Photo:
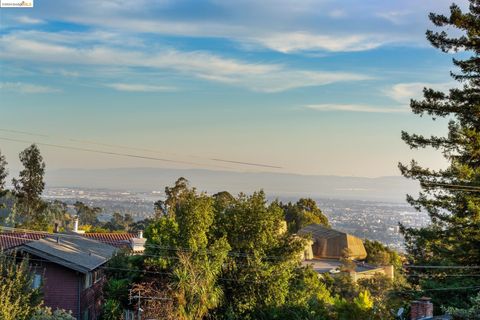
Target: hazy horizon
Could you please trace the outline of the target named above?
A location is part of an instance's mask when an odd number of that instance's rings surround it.
[[[116,190],[144,192],[162,192],[166,186],[171,186],[180,176],[189,180],[191,185],[201,191],[205,191],[211,194],[221,191],[228,191],[233,194],[244,193],[250,193],[263,189],[269,198],[282,197],[299,198],[303,197],[320,198],[331,198],[351,200],[361,200],[393,202],[405,202],[406,193],[414,194],[419,191],[418,184],[400,176],[380,177],[376,178],[335,176],[331,175],[306,175],[260,172],[250,173],[246,172],[218,171],[199,169],[171,169],[149,168],[114,168],[110,169],[64,169],[47,171],[46,182],[47,188],[61,187]]]

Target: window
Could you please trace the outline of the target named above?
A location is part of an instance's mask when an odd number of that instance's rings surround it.
[[[42,282],[42,278],[41,274],[34,274],[32,285],[33,290],[34,289],[36,289],[40,288]]]
[[[85,274],[84,279],[84,289],[86,289],[92,286],[93,277],[91,272],[87,272],[89,273]]]
[[[96,283],[100,281],[101,279],[102,281],[103,275],[102,270],[98,269],[93,272],[93,282]]]

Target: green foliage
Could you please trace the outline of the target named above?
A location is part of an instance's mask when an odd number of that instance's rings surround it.
[[[0,251],[0,276],[2,280],[0,283],[0,319],[5,320],[28,320],[41,305],[41,298],[39,289],[32,289],[33,275],[29,269],[28,259],[24,259],[17,263],[15,255],[6,255]]]
[[[50,221],[55,221],[58,225],[61,230],[66,230],[70,229],[73,223],[73,219],[71,215],[67,209],[67,204],[63,202],[58,200],[54,200],[54,201],[47,204],[46,211],[46,216],[48,216]]]
[[[216,284],[217,278],[221,270],[222,263],[225,259],[228,251],[228,244],[225,242],[216,249],[217,255],[211,260],[204,255],[195,258],[190,254],[180,254],[178,263],[173,270],[173,277],[172,281],[176,299],[178,302],[178,318],[188,320],[201,319],[208,314],[209,310],[213,309],[219,305],[223,296],[223,292],[220,286]]]
[[[145,233],[147,244],[145,265],[149,268],[153,268],[171,272],[171,277],[156,279],[160,288],[165,280],[170,287],[174,288],[173,292],[177,307],[175,311],[176,315],[179,319],[200,319],[212,309],[220,304],[223,293],[217,279],[221,271],[230,248],[226,238],[210,239],[209,234],[214,220],[213,199],[205,194],[198,194],[195,189],[189,188],[186,180],[181,178],[176,183],[174,187],[166,188],[167,200],[156,203],[158,214],[156,219],[146,228]]]
[[[213,204],[213,200],[205,194],[197,194],[194,188],[183,192],[183,197],[177,202],[177,206],[175,212],[175,219],[178,224],[178,244],[182,247],[190,248],[191,251],[196,252],[207,247],[208,243],[208,239],[207,235],[214,219]]]
[[[189,190],[189,184],[187,179],[180,177],[175,183],[174,187],[165,187],[166,201],[160,200],[155,202],[154,206],[155,210],[155,214],[157,218],[168,215],[174,217],[177,206],[177,202],[183,198],[183,193]]]
[[[122,310],[131,308],[129,301],[129,291],[131,288],[132,283],[139,282],[142,277],[142,273],[134,270],[140,270],[143,258],[140,256],[133,256],[128,252],[120,251],[111,258],[107,265],[105,272],[106,278],[108,279],[104,287],[104,296],[105,302],[102,307],[102,319],[121,319]]]
[[[335,300],[335,309],[337,314],[336,318],[339,320],[355,320],[360,319],[364,320],[379,319],[387,319],[385,318],[380,318],[376,317],[373,307],[374,306],[372,298],[370,293],[367,289],[359,293],[353,300],[353,303],[342,298]]]
[[[282,316],[277,319],[286,319],[290,313],[293,319],[330,319],[331,315],[330,310],[334,302],[334,299],[331,295],[325,283],[321,281],[317,273],[310,267],[298,267],[293,272],[293,276],[290,281],[288,293],[285,303],[280,309]]]
[[[116,278],[111,276],[107,282],[104,287],[104,294],[105,298],[114,301],[118,302],[122,306],[128,306],[128,298],[130,282],[128,278]]]
[[[400,255],[396,251],[389,248],[378,241],[365,239],[364,242],[364,246],[367,253],[367,257],[365,260],[365,262],[370,264],[382,266],[385,265],[392,265],[397,269],[402,267],[402,259]]]
[[[104,320],[121,320],[123,316],[123,310],[121,305],[119,301],[112,299],[107,299],[103,305],[102,308],[102,312],[101,319]]]
[[[30,320],[76,320],[76,319],[72,314],[70,311],[66,311],[62,309],[57,309],[53,312],[52,309],[48,307],[44,307],[37,310]]]
[[[147,258],[146,263],[149,265],[154,265],[162,269],[166,269],[172,265],[172,255],[176,255],[174,250],[178,246],[179,228],[178,224],[173,217],[164,216],[154,221],[146,228],[144,236],[147,238],[145,254],[148,256],[155,255],[155,259],[151,258]]]
[[[5,190],[6,184],[6,178],[8,175],[7,164],[8,164],[5,158],[5,156],[1,153],[1,149],[0,152],[0,198],[2,198],[6,193],[6,188]],[[0,204],[0,209],[2,206],[2,204]]]
[[[323,275],[323,277],[329,291],[333,296],[337,296],[345,299],[351,301],[359,294],[360,290],[357,284],[353,282],[351,276],[346,273],[342,273],[336,274],[332,276],[327,273]]]
[[[456,5],[451,6],[449,15],[430,14],[430,19],[434,25],[453,33],[452,37],[445,31],[427,31],[427,38],[433,46],[445,52],[451,53],[461,51],[463,60],[454,59],[453,63],[458,69],[458,73],[451,73],[454,79],[461,82],[462,86],[451,89],[446,93],[430,89],[424,89],[424,99],[419,101],[411,100],[411,108],[414,114],[449,119],[448,135],[426,137],[421,135],[402,132],[402,138],[412,149],[432,147],[441,151],[449,164],[447,168],[440,170],[433,170],[420,166],[414,159],[409,165],[399,164],[403,176],[420,181],[422,191],[417,198],[408,195],[407,200],[417,209],[426,211],[431,219],[431,224],[419,229],[402,227],[410,262],[421,265],[480,265],[480,194],[478,190],[480,179],[480,52],[479,32],[480,16],[480,1],[470,0],[469,12],[464,12]],[[444,270],[422,270],[423,277],[412,277],[411,282],[420,284],[423,289],[438,287],[460,287],[467,283],[471,286],[480,286],[480,279],[476,277],[466,277],[468,270],[455,269],[449,271],[450,275],[461,272],[462,277],[447,279],[443,276]],[[474,293],[472,290],[434,291],[430,293],[434,305],[454,306],[459,302],[465,304]]]
[[[394,286],[390,280],[373,278],[357,284],[353,282],[348,274],[321,277],[310,267],[301,267],[300,256],[305,246],[305,240],[285,231],[285,207],[277,202],[268,203],[263,191],[256,192],[249,196],[241,194],[235,198],[225,191],[211,197],[190,188],[186,179],[179,179],[174,187],[166,188],[168,196],[164,201],[157,202],[157,215],[146,228],[144,234],[147,239],[145,255],[134,260],[130,257],[120,255],[113,258],[109,265],[119,270],[106,271],[110,280],[105,289],[106,298],[118,302],[125,308],[132,307],[126,302],[127,290],[131,288],[145,296],[174,299],[170,300],[144,300],[141,305],[145,315],[158,315],[170,319],[200,319],[204,318],[227,319],[353,319],[357,316],[367,319],[391,319],[389,307],[398,305],[398,300],[392,300],[388,294]],[[294,205],[303,210],[315,211],[316,203],[304,200]],[[144,274],[129,272],[121,269],[145,270],[152,272]],[[380,251],[387,249],[372,241],[372,246]]]
[[[129,231],[129,226],[134,223],[133,218],[130,214],[127,213],[123,215],[121,213],[115,212],[114,212],[110,221],[107,222],[101,226],[111,232],[116,231]]]
[[[444,308],[444,311],[453,317],[453,319],[477,320],[480,319],[480,293],[477,293],[477,295],[470,298],[471,305],[467,308],[463,309],[454,307]]]
[[[17,201],[15,211],[18,216],[18,222],[27,228],[43,230],[48,226],[49,220],[45,213],[46,203],[42,200],[41,196],[45,186],[44,180],[45,168],[45,164],[38,148],[34,143],[32,145],[20,153],[19,157],[24,168],[20,171],[18,179],[13,178],[14,191]]]
[[[222,278],[230,279],[234,281],[222,281],[226,298],[221,312],[231,314],[231,317],[244,318],[252,317],[252,313],[256,311],[279,307],[285,304],[289,291],[290,281],[294,275],[294,269],[298,267],[299,257],[304,247],[304,240],[282,232],[282,226],[284,222],[284,212],[281,206],[276,202],[267,205],[265,195],[262,190],[248,197],[242,194],[232,201],[223,211],[216,214],[217,219],[223,224],[216,229],[226,237],[234,253],[230,255],[225,266]]]
[[[76,211],[76,215],[77,215],[79,219],[79,223],[82,225],[86,225],[97,226],[99,225],[98,215],[102,212],[102,209],[98,207],[91,207],[83,203],[83,202],[78,201],[74,203],[74,207]]]
[[[285,220],[287,221],[288,227],[289,232],[295,233],[302,228],[309,225],[314,224],[320,224],[328,227],[329,225],[328,219],[318,207],[315,201],[309,198],[302,198],[295,203],[296,204],[289,203],[283,206],[285,213]]]

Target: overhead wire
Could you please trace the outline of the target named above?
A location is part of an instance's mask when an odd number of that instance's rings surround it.
[[[228,159],[214,158],[202,157],[189,155],[187,156],[199,159],[240,165],[249,166],[269,168],[278,169],[282,169],[282,167],[276,165],[260,163],[232,160]],[[161,154],[165,154],[165,152],[161,152],[157,150],[120,145],[86,140],[67,138],[68,141],[76,142],[109,147],[127,149],[146,152]],[[33,136],[39,136],[47,138],[51,138],[50,136],[43,134],[17,130],[7,129],[0,128],[0,131],[23,134]],[[36,142],[37,144],[42,145],[53,147],[61,147],[50,143]],[[95,152],[89,149],[85,150],[82,150],[86,148],[68,147],[71,148],[78,148],[74,150],[84,151]],[[184,163],[184,161],[170,160],[161,159],[161,161],[178,162]],[[146,156],[145,159],[155,160],[150,157]],[[117,153],[119,155],[130,156],[132,155],[128,155]],[[223,168],[230,168],[228,167],[217,166]],[[189,162],[186,164],[193,164],[195,163]],[[24,141],[17,141],[20,142],[26,142]],[[5,140],[8,138],[2,138]],[[66,148],[63,145],[62,148]],[[96,152],[101,150],[95,150]],[[108,154],[114,154],[113,152]],[[142,156],[136,156],[139,157],[144,157]]]
[[[181,164],[185,164],[197,166],[204,166],[206,165],[188,161],[177,160],[147,156],[133,154],[116,152],[99,150],[80,147],[69,146],[56,144],[47,143],[35,141],[31,141],[19,139],[3,137],[0,136],[0,140],[16,142],[29,143],[34,143],[38,145],[71,150],[81,151],[95,153],[126,157],[140,159],[151,160],[172,163]]]

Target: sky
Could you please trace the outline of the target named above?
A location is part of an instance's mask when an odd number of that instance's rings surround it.
[[[409,109],[410,98],[420,98],[424,86],[445,90],[456,85],[449,76],[453,54],[445,54],[431,47],[425,39],[425,30],[433,27],[428,19],[428,12],[447,13],[451,1],[439,0],[366,1],[288,0],[186,1],[182,0],[136,1],[112,0],[55,1],[35,0],[33,8],[1,8],[0,13],[0,149],[6,156],[12,172],[19,169],[18,153],[32,142],[38,142],[49,170],[69,168],[165,167],[244,171],[262,171],[316,175],[333,175],[373,177],[399,175],[397,163],[418,159],[421,164],[435,168],[446,165],[439,153],[431,150],[410,150],[400,139],[401,130],[426,134],[445,134],[447,122],[414,116]],[[466,0],[456,2],[465,8]],[[246,163],[263,164],[255,167]]]

